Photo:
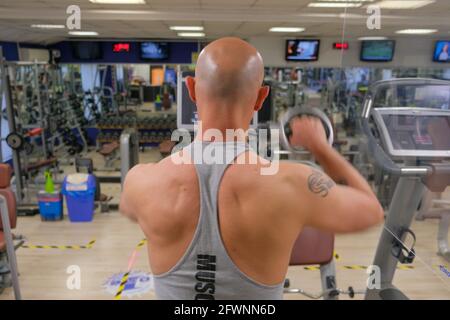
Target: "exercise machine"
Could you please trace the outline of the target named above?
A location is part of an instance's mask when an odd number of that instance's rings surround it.
[[[123,186],[124,181],[127,174],[129,170],[139,163],[139,137],[137,132],[133,129],[125,129],[122,133],[120,137],[120,145],[121,167],[121,185]]]
[[[419,210],[416,217],[417,220],[433,219],[437,219],[439,220],[437,236],[437,246],[438,250],[437,254],[441,256],[445,259],[450,262],[450,250],[448,241],[448,237],[450,225],[450,200],[442,199],[442,193],[434,193],[429,191],[425,193],[422,199]]]
[[[11,168],[6,164],[0,164],[0,246],[0,293],[5,287],[9,287],[11,282],[13,287],[15,298],[20,301],[21,295],[18,273],[17,259],[16,256],[15,251],[24,241],[17,245],[14,244],[14,238],[11,229],[15,228],[17,220],[16,205],[16,200],[14,195],[10,188]]]
[[[367,150],[370,159],[377,168],[398,179],[375,255],[373,265],[379,268],[380,283],[369,286],[366,292],[366,299],[389,300],[408,299],[406,295],[392,284],[396,269],[398,264],[410,264],[417,258],[414,246],[416,239],[414,232],[410,229],[412,221],[422,198],[426,192],[443,192],[450,182],[450,82],[430,79],[397,79],[377,82],[370,86],[364,102],[361,118],[362,129],[367,139]]]

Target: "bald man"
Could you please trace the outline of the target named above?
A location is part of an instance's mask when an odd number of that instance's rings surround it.
[[[130,171],[126,178],[120,206],[121,212],[139,224],[148,239],[149,260],[154,277],[155,291],[158,299],[282,299],[283,286],[294,242],[305,225],[333,232],[344,233],[362,230],[380,222],[383,218],[383,211],[367,183],[350,164],[327,144],[324,130],[320,122],[313,118],[300,118],[292,122],[293,135],[292,143],[307,148],[324,169],[325,174],[308,166],[291,163],[280,163],[278,173],[271,175],[262,175],[260,169],[270,164],[256,155],[248,146],[244,137],[221,141],[206,134],[197,136],[192,144],[179,152],[190,158],[202,147],[208,147],[231,156],[223,163],[207,164],[203,162],[180,163],[174,159],[181,154],[174,154],[156,164],[138,165]],[[257,50],[245,41],[235,38],[223,38],[209,44],[199,55],[195,76],[187,79],[187,85],[191,99],[196,103],[203,130],[214,129],[225,137],[227,129],[248,129],[254,112],[259,110],[270,89],[262,85],[264,73],[263,62]],[[244,160],[253,154],[258,161],[251,163]]]

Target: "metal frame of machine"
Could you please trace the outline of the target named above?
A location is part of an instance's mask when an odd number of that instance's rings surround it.
[[[450,182],[450,163],[441,161],[450,159],[450,155],[446,153],[444,157],[431,159],[419,153],[397,159],[386,153],[386,146],[381,146],[379,142],[374,135],[371,125],[371,116],[379,111],[373,108],[376,92],[386,86],[417,85],[445,85],[450,87],[450,82],[427,79],[394,79],[396,80],[383,81],[375,83],[371,86],[365,100],[361,120],[361,127],[367,139],[367,150],[374,164],[390,175],[400,177],[392,199],[375,255],[373,265],[378,267],[380,271],[380,284],[367,289],[365,299],[388,300],[403,300],[408,298],[405,294],[393,285],[393,279],[398,263],[405,264],[411,264],[417,256],[414,247],[416,237],[410,227],[421,200],[427,188],[434,192],[443,191]],[[407,236],[413,239],[412,245],[408,246],[404,243]],[[413,113],[418,108],[403,108],[404,112]],[[428,113],[435,114],[436,110],[429,109]],[[425,115],[426,110],[422,110]],[[401,164],[398,160],[402,160]]]

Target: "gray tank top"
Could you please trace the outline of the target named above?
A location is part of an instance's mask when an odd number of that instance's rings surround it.
[[[184,149],[189,152],[194,161],[200,188],[200,212],[199,221],[193,239],[184,255],[171,270],[163,274],[154,275],[154,285],[157,298],[167,300],[214,300],[226,300],[239,299],[254,300],[258,299],[265,300],[282,300],[283,284],[271,286],[259,283],[246,276],[234,263],[229,256],[222,241],[218,220],[218,193],[221,180],[228,166],[233,162],[236,157],[250,149],[246,143],[226,142],[209,142],[195,141]],[[200,163],[202,149],[206,153],[222,157],[222,164],[210,164]]]

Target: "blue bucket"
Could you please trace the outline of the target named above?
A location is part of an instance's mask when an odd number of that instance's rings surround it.
[[[42,221],[55,221],[63,219],[63,204],[62,206],[63,201],[61,193],[57,192],[53,193],[47,193],[43,191],[38,193],[38,197],[39,209]]]
[[[66,199],[66,204],[67,204],[69,220],[72,222],[89,222],[93,220],[94,213],[95,207],[95,192],[96,188],[95,183],[95,179],[93,175],[86,175],[85,181],[77,184],[71,183],[68,180],[70,175],[64,179],[63,186],[63,193]]]

